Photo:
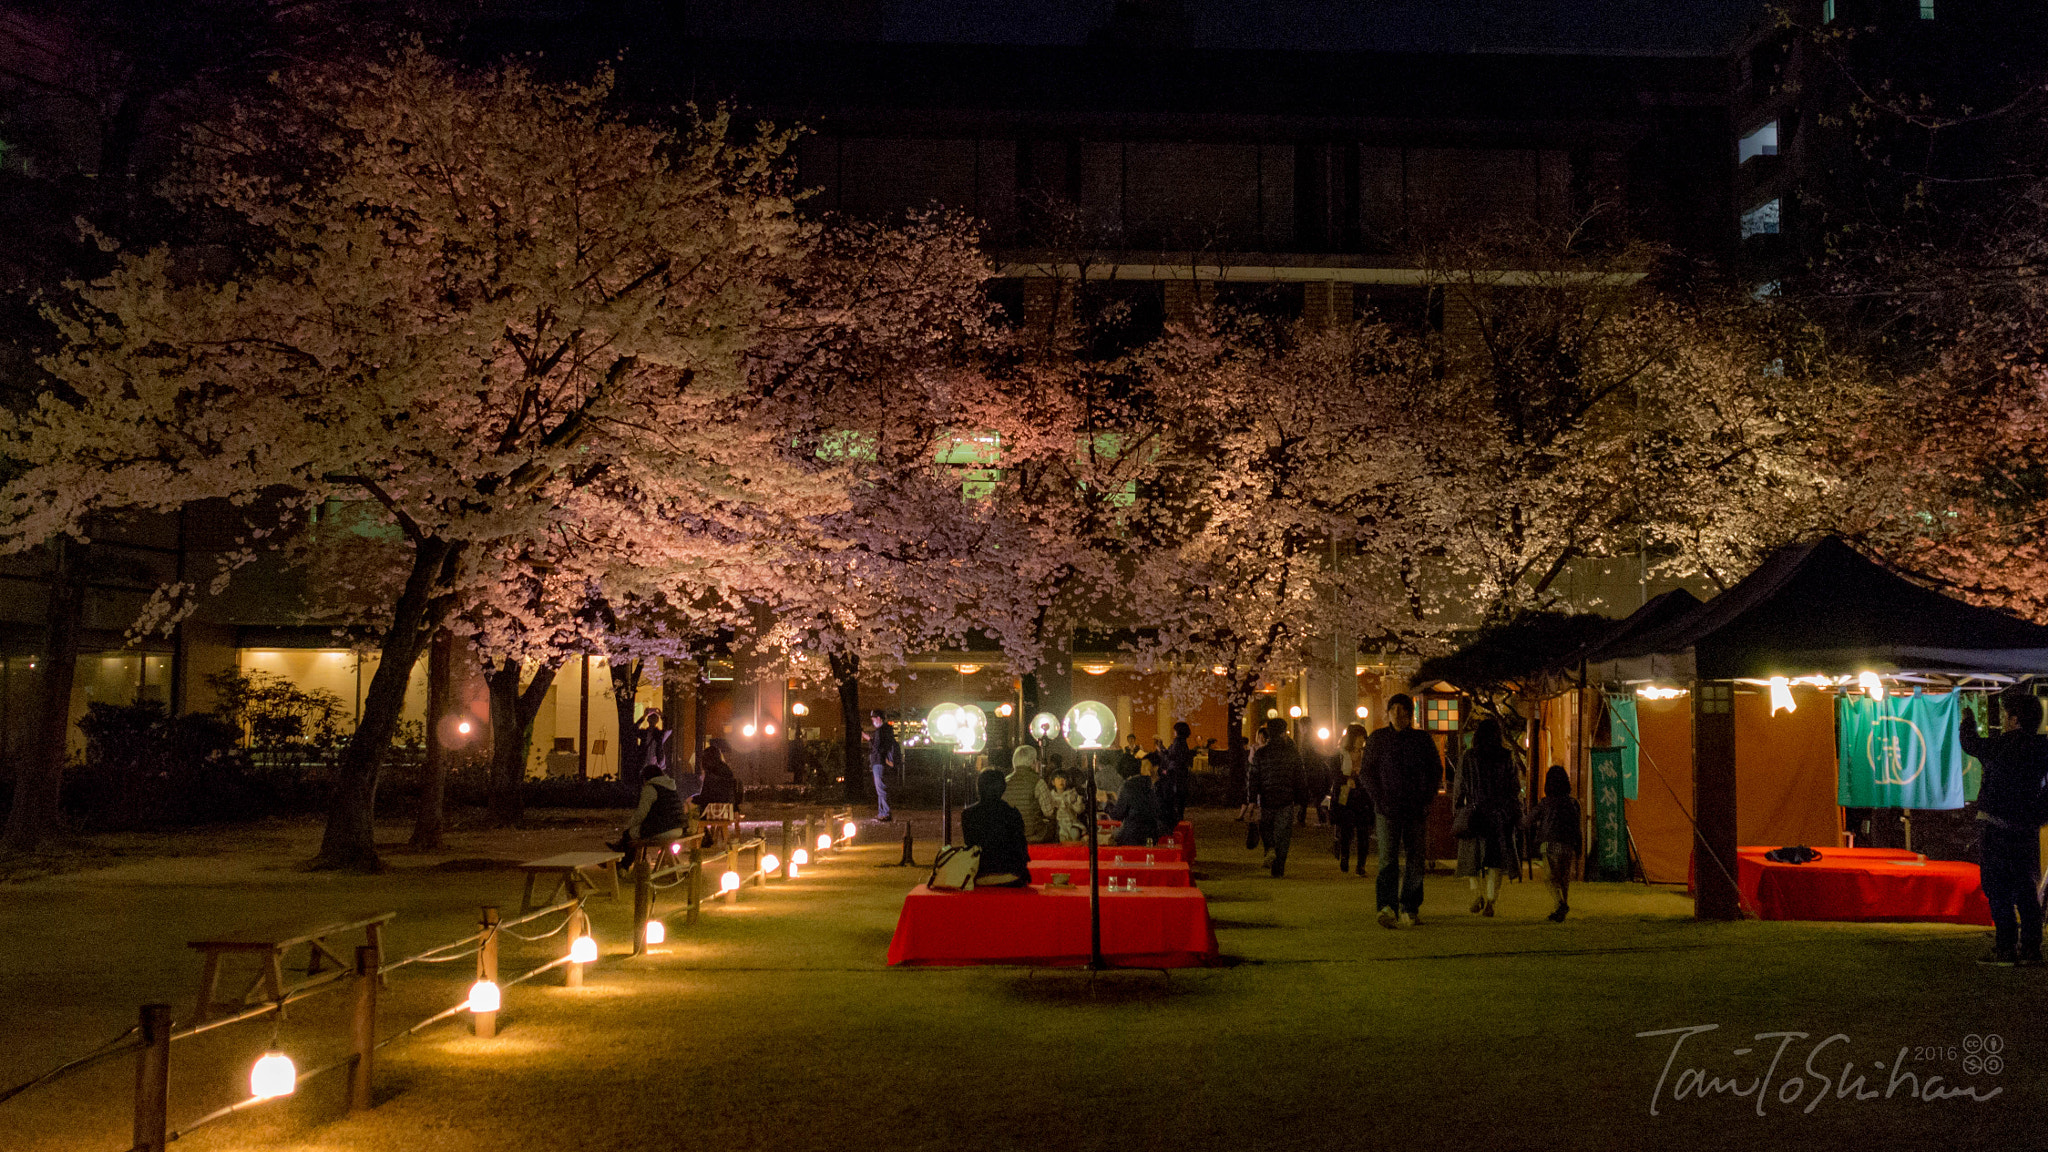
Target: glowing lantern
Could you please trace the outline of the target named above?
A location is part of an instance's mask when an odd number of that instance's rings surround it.
[[[1367,718],[1368,714],[1368,707],[1364,705],[1359,705],[1355,710],[1355,714],[1358,719],[1363,720]]]
[[[1269,708],[1266,715],[1268,720],[1280,718],[1280,714],[1277,708]]]
[[[671,842],[670,849],[671,853],[677,855],[681,853],[683,847],[682,842]]]
[[[799,847],[793,851],[791,863],[794,865],[803,865],[810,863],[809,853],[805,848]]]
[[[800,873],[800,867],[798,861],[793,859],[788,865],[785,874],[787,878],[797,878]]]
[[[832,844],[832,836],[828,833],[820,833],[817,842],[817,847],[821,852],[829,849]]]
[[[665,923],[658,919],[650,919],[645,926],[645,943],[650,946],[665,943]]]
[[[806,703],[802,701],[796,701],[791,704],[790,711],[795,715],[800,717],[808,715],[809,709]]]
[[[1319,727],[1317,731],[1317,737],[1319,740],[1326,741],[1330,738],[1330,729],[1327,727]]]
[[[952,743],[956,738],[956,730],[960,720],[958,705],[948,702],[942,702],[928,711],[926,719],[926,728],[929,738],[936,743]]]
[[[457,728],[458,733],[465,736],[470,734],[472,730],[472,723],[466,719],[458,723]]]
[[[289,1095],[295,1091],[296,1069],[292,1060],[281,1052],[274,1049],[265,1053],[253,1066],[250,1078],[251,1095],[259,1100]]]
[[[969,754],[983,751],[986,747],[987,728],[986,717],[979,707],[971,705],[957,707],[952,715],[954,723],[951,737],[956,753]]]
[[[1048,739],[1059,732],[1060,728],[1059,718],[1048,712],[1040,712],[1033,717],[1028,725],[1028,729],[1031,735],[1040,739]]]
[[[772,723],[766,723],[763,728],[764,735],[771,736],[776,735],[776,726]]]
[[[495,1012],[501,1009],[502,999],[501,989],[495,982],[480,979],[471,986],[466,1007],[473,1012]]]
[[[1014,712],[1014,706],[1008,702],[1004,702],[997,707],[996,712],[999,717],[1009,718]]]
[[[778,857],[770,854],[764,856],[760,863],[763,873],[772,873],[779,867],[781,862]]]
[[[1789,680],[1785,677],[1778,676],[1769,678],[1771,714],[1775,715],[1778,711],[1796,711],[1796,704],[1791,693]]]
[[[1298,705],[1289,707],[1288,715],[1292,719],[1299,719],[1303,713],[1303,709]]]
[[[750,738],[754,736],[757,730],[755,724],[749,723],[742,726],[742,736]]]
[[[571,945],[569,956],[570,962],[581,964],[595,962],[598,958],[597,946],[593,937],[586,935],[577,938]]]
[[[1859,674],[1858,681],[1859,687],[1869,695],[1871,699],[1881,701],[1885,695],[1885,688],[1881,679],[1877,673],[1870,671],[1866,671]]]
[[[854,838],[858,831],[858,827],[856,823],[849,821],[842,825],[842,834],[844,838],[849,839]]]
[[[720,881],[721,892],[728,892],[737,890],[740,886],[740,875],[735,871],[727,871],[722,874]]]
[[[1075,704],[1067,713],[1063,725],[1063,732],[1069,743],[1078,750],[1086,751],[1114,748],[1118,727],[1115,713],[1099,702],[1085,700]]]

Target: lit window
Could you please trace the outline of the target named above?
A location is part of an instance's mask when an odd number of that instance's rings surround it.
[[[1935,7],[1934,0],[1920,0],[1919,11],[1920,19],[1925,20],[1933,20],[1935,17]]]
[[[1824,24],[1833,22],[1836,14],[1836,0],[1823,0],[1821,8],[1821,22]]]
[[[1746,162],[1755,156],[1774,156],[1778,154],[1778,125],[1775,120],[1766,124],[1740,139],[1738,144],[1739,156],[1739,163]]]
[[[1744,240],[1757,235],[1777,235],[1780,230],[1780,200],[1773,199],[1744,213],[1741,218],[1741,236]]]
[[[1427,697],[1424,701],[1424,729],[1431,731],[1454,731],[1458,728],[1460,700],[1454,698]]]

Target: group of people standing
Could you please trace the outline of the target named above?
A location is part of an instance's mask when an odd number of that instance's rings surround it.
[[[1431,735],[1415,726],[1414,700],[1399,693],[1386,702],[1387,725],[1370,733],[1355,723],[1346,730],[1327,795],[1340,870],[1350,871],[1354,843],[1363,877],[1368,833],[1377,845],[1376,900],[1379,924],[1390,929],[1418,925],[1426,870],[1429,815],[1444,784],[1445,764]],[[1520,868],[1517,833],[1525,831],[1541,853],[1557,906],[1547,919],[1560,923],[1567,916],[1569,876],[1583,847],[1580,814],[1565,769],[1553,765],[1546,774],[1543,798],[1524,812],[1517,761],[1496,719],[1479,720],[1452,776],[1453,831],[1459,842],[1457,875],[1466,878],[1474,894],[1470,912],[1492,917],[1502,877]],[[1303,758],[1280,719],[1271,719],[1258,735],[1249,770],[1247,799],[1259,812],[1258,838],[1266,844],[1265,862],[1274,877],[1283,877],[1298,807],[1323,801],[1311,789]]]

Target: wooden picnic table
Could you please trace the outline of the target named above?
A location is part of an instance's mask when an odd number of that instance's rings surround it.
[[[393,911],[361,913],[326,922],[289,921],[243,929],[200,940],[188,941],[188,947],[200,951],[204,957],[195,1019],[202,1022],[216,1013],[233,1014],[249,1006],[249,996],[261,987],[272,1001],[282,1000],[288,993],[313,981],[286,988],[283,981],[283,963],[288,953],[299,945],[308,947],[308,977],[320,974],[324,960],[334,963],[338,975],[353,965],[328,946],[328,938],[360,930],[364,935],[364,943],[376,951],[381,964],[382,954],[381,927],[397,915]],[[257,954],[258,970],[236,999],[228,1001],[217,1000],[218,981],[225,956],[245,953]]]
[[[518,866],[525,874],[521,914],[554,903],[556,897],[566,888],[571,898],[582,895],[578,886],[588,885],[594,890],[597,886],[595,881],[584,872],[588,869],[600,869],[604,877],[608,894],[616,899],[619,891],[618,873],[619,853],[612,851],[585,851],[564,853],[542,859],[524,862]],[[556,882],[548,897],[536,906],[531,899],[536,877],[553,876]]]

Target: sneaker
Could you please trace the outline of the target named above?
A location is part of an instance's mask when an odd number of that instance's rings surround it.
[[[1378,924],[1384,928],[1391,929],[1396,928],[1397,918],[1395,910],[1391,908],[1381,908],[1378,913]]]
[[[1999,967],[2016,967],[2019,962],[2014,954],[2010,951],[1995,948],[1993,951],[1981,957],[1976,961],[1981,965]]]
[[[1483,895],[1475,895],[1469,909],[1471,913],[1477,914],[1481,913],[1486,903]]]
[[[1399,925],[1404,928],[1413,928],[1418,926],[1420,922],[1419,918],[1415,913],[1403,912],[1399,914],[1398,921]]]
[[[1567,908],[1563,905],[1559,905],[1553,912],[1546,917],[1546,920],[1553,923],[1562,923],[1567,915]]]

